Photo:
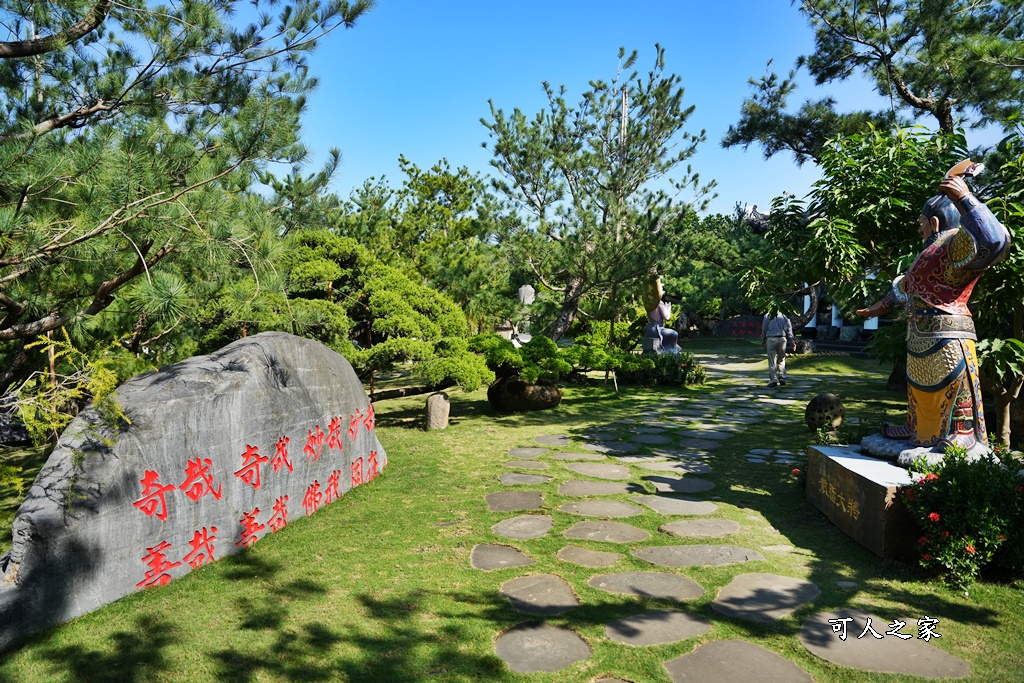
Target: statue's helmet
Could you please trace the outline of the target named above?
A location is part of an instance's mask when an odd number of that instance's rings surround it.
[[[940,193],[933,196],[926,201],[922,207],[921,214],[926,217],[937,217],[939,224],[938,230],[941,231],[960,228],[960,213],[954,204],[945,194]]]

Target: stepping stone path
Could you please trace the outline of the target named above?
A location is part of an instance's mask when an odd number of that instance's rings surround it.
[[[595,576],[587,582],[589,586],[609,593],[624,594],[646,599],[650,598],[663,600],[684,601],[699,598],[704,594],[704,589],[692,579],[676,574],[664,572],[626,572],[622,573]]]
[[[496,534],[514,540],[523,540],[544,537],[551,529],[554,521],[549,515],[525,515],[505,520],[491,527],[492,531]]]
[[[647,540],[651,537],[648,532],[624,523],[601,521],[582,521],[562,533],[567,538],[623,544]]]
[[[535,442],[549,446],[568,446],[571,440],[571,437],[564,435],[540,435],[535,438]]]
[[[802,625],[799,635],[800,642],[813,654],[832,663],[861,670],[902,674],[930,678],[967,678],[970,674],[970,667],[967,662],[916,637],[919,625],[908,619],[906,626],[898,632],[911,637],[903,639],[895,635],[885,635],[894,622],[850,608],[814,615]],[[877,639],[866,630],[869,617],[872,623],[872,629],[883,637]],[[840,630],[844,625],[847,638],[842,639]],[[863,631],[864,637],[858,637]]]
[[[536,562],[516,548],[510,546],[491,544],[479,544],[471,550],[471,567],[487,571],[529,565]]]
[[[601,461],[606,460],[605,456],[599,454],[591,453],[564,452],[550,456],[552,460],[573,461]]]
[[[566,468],[579,474],[596,478],[614,480],[624,480],[629,479],[630,473],[627,467],[620,465],[605,463],[569,463]]]
[[[563,548],[556,553],[556,557],[561,560],[582,566],[594,568],[602,568],[611,566],[617,563],[624,555],[610,552],[594,551],[570,545]]]
[[[636,516],[643,513],[643,509],[634,505],[620,501],[589,500],[565,504],[559,507],[561,511],[583,516],[620,518]]]
[[[696,493],[706,491],[715,487],[714,483],[704,479],[684,477],[686,478],[680,478],[657,476],[649,476],[643,478],[652,483],[658,492],[677,493]]]
[[[688,568],[765,563],[755,568],[767,568],[798,548],[783,542],[758,547],[769,559],[756,550],[704,541],[742,533],[748,524],[764,530],[765,518],[751,513],[752,522],[715,518],[721,508],[700,494],[731,483],[715,477],[715,465],[753,463],[802,468],[803,453],[765,447],[739,452],[729,448],[730,438],[753,427],[790,421],[793,405],[808,400],[820,389],[801,378],[799,390],[763,391],[764,373],[744,372],[751,364],[750,358],[706,354],[702,362],[719,383],[717,396],[670,397],[630,412],[631,417],[534,437],[539,447],[512,447],[498,484],[507,488],[486,493],[487,510],[494,514],[491,531],[509,543],[478,543],[469,554],[472,568],[495,573],[494,590],[525,616],[523,622],[495,635],[494,652],[514,673],[555,672],[592,657],[589,643],[573,628],[575,619],[589,630],[601,605],[601,592],[637,603],[635,614],[604,623],[604,647],[636,647],[646,657],[660,657],[669,679],[676,683],[705,680],[720,683],[789,681],[812,682],[810,674],[777,653],[748,640],[717,640],[675,650],[689,653],[667,661],[657,647],[707,636],[714,621],[739,620],[769,623],[786,618],[821,595],[817,585],[803,579],[764,572],[735,573],[711,603],[711,620],[673,608],[706,595],[705,587],[686,575]],[[787,628],[772,634],[793,640],[787,647],[773,641],[773,650],[791,652],[798,639],[808,651],[834,664],[870,672],[891,672],[928,678],[959,678],[971,673],[966,662],[917,638],[858,638],[869,616],[880,634],[893,627],[884,619],[848,609],[814,615],[803,624],[798,637]],[[584,668],[578,678],[596,683],[634,683],[634,677]],[[651,571],[607,572],[624,563],[627,554],[657,566]],[[849,637],[843,642],[834,631],[838,619],[849,618]],[[745,507],[758,513],[755,502],[731,500],[726,512]],[[859,586],[853,582],[835,582],[847,597]],[[912,620],[903,633],[917,635]],[[566,480],[566,471],[588,478]],[[624,552],[596,550],[602,544]],[[671,603],[651,609],[651,600]],[[503,519],[504,512],[528,513]],[[573,523],[570,515],[592,518]],[[611,520],[628,517],[635,525]],[[513,545],[530,547],[530,555]],[[829,670],[830,680],[842,674]],[[551,616],[559,626],[544,621]],[[578,578],[590,569],[590,578]]]
[[[710,623],[699,617],[676,611],[656,610],[608,623],[605,627],[605,634],[610,640],[632,646],[650,646],[672,643],[702,635],[712,628]]]
[[[737,576],[726,586],[722,588],[712,605],[714,610],[727,616],[758,622],[769,622],[783,618],[820,595],[820,591],[814,583],[796,578],[763,573],[750,573]]]
[[[751,642],[740,640],[720,640],[703,644],[691,653],[667,662],[665,667],[672,681],[676,683],[695,681],[713,681],[717,683],[748,683],[755,681],[786,683],[813,683],[814,679],[806,671],[777,654]]]
[[[665,567],[706,566],[717,566],[766,559],[760,554],[755,551],[730,545],[684,545],[680,546],[656,546],[632,550],[634,556],[654,564]]]
[[[659,531],[677,537],[691,537],[695,538],[706,537],[723,537],[737,533],[741,528],[739,524],[731,520],[709,519],[700,519],[698,520],[687,520],[668,523],[659,527]]]
[[[509,451],[509,456],[516,458],[537,458],[550,452],[548,448],[530,447],[522,447],[520,448],[514,448]]]
[[[510,461],[506,463],[506,467],[518,469],[549,469],[549,465],[547,463],[535,460],[520,460],[518,461]]]
[[[542,496],[541,492],[525,491],[500,491],[486,495],[489,511],[510,511],[539,509],[542,505]]]
[[[548,476],[514,473],[508,473],[498,477],[498,480],[505,485],[525,485],[546,483],[552,479]]]
[[[590,647],[580,636],[570,629],[550,625],[543,623],[526,623],[515,626],[501,634],[496,641],[495,646],[497,656],[506,662],[511,670],[517,673],[551,672],[563,669],[576,662],[588,659],[591,654]]]
[[[510,600],[514,609],[521,612],[539,615],[558,615],[578,607],[580,603],[570,585],[562,578],[553,574],[539,574],[541,575],[523,576],[512,579],[503,584],[500,590],[501,594]]]

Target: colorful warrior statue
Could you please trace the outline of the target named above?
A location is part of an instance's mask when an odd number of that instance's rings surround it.
[[[905,467],[921,454],[932,460],[939,458],[948,444],[957,444],[969,449],[988,449],[975,345],[976,335],[968,300],[983,270],[1005,258],[1010,246],[1010,233],[971,192],[963,178],[975,175],[984,167],[966,160],[950,170],[939,185],[940,192],[925,202],[919,221],[919,230],[925,245],[907,272],[894,279],[891,291],[875,305],[855,311],[861,317],[879,316],[902,307],[907,319],[907,348],[908,414],[905,424],[884,427],[881,434],[867,437],[862,443],[862,450],[872,456],[896,459]]]
[[[649,324],[645,326],[643,332],[645,343],[644,350],[652,350],[658,353],[680,353],[680,348],[678,344],[678,332],[666,325],[671,315],[671,307],[667,296],[664,292],[660,277],[653,274],[644,287],[642,298],[648,316]],[[647,340],[650,340],[652,349],[647,348]]]

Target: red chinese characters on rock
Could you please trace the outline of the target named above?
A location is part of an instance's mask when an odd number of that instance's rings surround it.
[[[380,474],[378,459],[378,452],[370,450],[366,466],[366,481],[372,481]]]
[[[210,493],[216,500],[220,500],[222,495],[222,485],[218,484],[214,489],[214,479],[211,473],[212,462],[209,458],[201,459],[197,458],[188,461],[185,470],[185,480],[178,488],[183,491],[191,499],[197,502],[203,495]]]
[[[315,462],[320,458],[324,442],[325,436],[319,425],[315,425],[314,430],[309,430],[307,440],[303,450],[307,455],[307,459]]]
[[[369,403],[367,410],[367,414],[364,420],[364,425],[367,432],[372,431],[375,425],[375,411],[373,405]]]
[[[356,439],[359,431],[359,426],[363,418],[361,411],[357,409],[351,416],[350,414],[349,423],[348,434],[353,443]]]
[[[351,464],[351,487],[355,488],[363,483],[363,460],[361,457],[354,460]]]
[[[252,511],[244,514],[240,522],[242,528],[240,541],[234,544],[239,547],[249,547],[253,545],[257,542],[258,538],[257,534],[265,529],[265,525],[258,523],[256,517],[260,511],[258,507],[254,507]]]
[[[275,532],[287,525],[287,503],[289,496],[285,495],[279,497],[275,502],[272,516],[268,521],[268,525],[272,532]]]
[[[324,493],[324,504],[329,504],[336,500],[341,498],[342,495],[339,488],[342,470],[334,470],[329,476]]]
[[[293,466],[288,453],[288,445],[291,441],[287,436],[281,436],[278,440],[276,445],[275,454],[271,460],[271,464],[275,473],[278,473],[282,468],[286,466],[289,472],[293,472]]]
[[[329,429],[327,439],[327,445],[328,449],[334,449],[339,451],[343,451],[343,441],[342,434],[343,420],[338,417],[333,417],[329,424]]]
[[[180,562],[170,563],[166,557],[166,552],[171,546],[167,541],[163,541],[157,545],[147,549],[147,554],[142,559],[143,564],[148,566],[144,579],[135,585],[139,588],[148,588],[165,585],[170,582],[171,578],[167,572],[171,569],[180,566]]]
[[[214,544],[216,537],[217,527],[212,527],[208,528],[204,527],[201,531],[195,531],[193,538],[189,543],[191,551],[183,557],[183,562],[187,562],[193,570],[209,562],[213,562]]]
[[[252,486],[255,490],[259,489],[261,484],[260,473],[260,464],[269,461],[268,457],[260,455],[258,451],[258,447],[247,445],[245,453],[242,454],[243,462],[243,467],[234,473],[236,477],[238,477],[244,482]]]
[[[142,497],[132,504],[148,516],[155,516],[162,521],[166,521],[168,515],[165,494],[176,489],[175,485],[162,485],[158,483],[159,475],[154,471],[146,470],[140,482],[143,486]]]
[[[308,487],[303,499],[302,505],[306,511],[307,517],[316,512],[322,503],[323,495],[320,489],[320,484],[318,480],[314,480],[314,482]]]

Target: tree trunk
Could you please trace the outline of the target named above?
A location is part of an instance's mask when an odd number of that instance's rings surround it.
[[[583,280],[573,276],[567,283],[564,293],[562,308],[555,320],[549,328],[551,339],[556,341],[564,335],[571,325],[578,313],[580,300],[583,293]]]
[[[797,332],[807,325],[817,314],[818,304],[819,298],[817,285],[812,285],[804,291],[810,298],[809,306],[806,312],[791,319],[791,322],[794,332]]]
[[[992,391],[995,403],[996,420],[996,434],[999,442],[1005,446],[1009,447],[1011,443],[1011,407],[1014,401],[1020,394],[1021,389],[1024,384],[1024,378],[1018,377],[1012,380],[1006,385],[995,385]]]

